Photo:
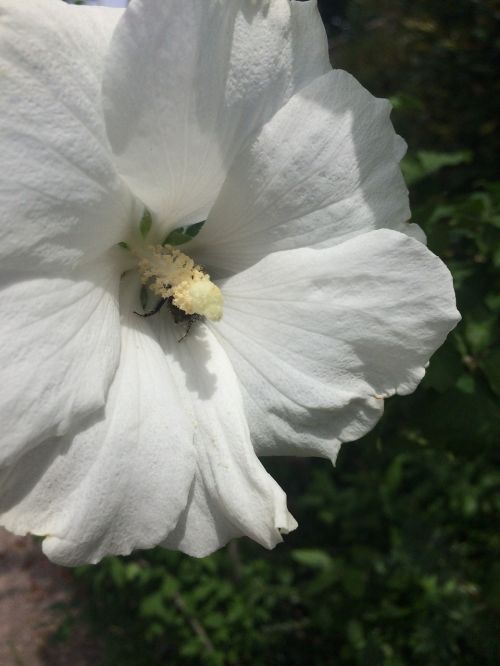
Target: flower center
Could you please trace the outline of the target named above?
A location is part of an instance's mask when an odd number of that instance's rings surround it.
[[[188,256],[174,246],[168,245],[152,245],[134,252],[138,259],[138,269],[141,281],[145,285],[156,295],[164,299],[171,299],[173,305],[189,315],[199,315],[214,321],[220,320],[223,313],[223,297],[219,288],[210,280],[210,276]]]

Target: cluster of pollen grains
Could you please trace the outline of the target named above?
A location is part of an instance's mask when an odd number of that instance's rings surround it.
[[[223,313],[223,297],[219,288],[210,280],[210,276],[188,256],[175,247],[167,245],[149,246],[138,255],[138,269],[142,283],[146,285],[158,296],[164,299],[171,299],[174,305],[189,315],[198,314],[214,321],[220,320]]]

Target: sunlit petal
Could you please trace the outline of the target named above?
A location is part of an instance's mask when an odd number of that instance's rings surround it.
[[[192,555],[203,556],[222,546],[233,536],[246,535],[270,549],[283,539],[281,535],[295,529],[296,523],[287,510],[285,494],[260,463],[253,449],[237,378],[226,354],[207,327],[200,327],[179,343],[168,319],[158,319],[153,326],[167,354],[175,381],[179,389],[184,392],[184,408],[196,423],[193,442],[197,458],[197,470],[195,482],[189,501],[176,529],[168,538],[166,546],[180,549]]]
[[[42,265],[71,266],[81,259],[91,260],[122,239],[127,229],[132,211],[132,198],[115,171],[102,117],[100,95],[103,57],[121,10],[73,7],[53,0],[0,0],[0,131],[2,170],[0,182],[0,256],[3,268],[30,271]]]
[[[134,0],[115,32],[108,58],[104,94],[107,128],[120,171],[135,192],[156,215],[164,231],[183,220],[198,221],[205,218],[236,154],[255,131],[262,126],[295,91],[329,69],[326,35],[313,3],[291,3],[287,0],[254,3],[242,0]]]
[[[358,438],[370,429],[382,413],[382,399],[397,393],[404,394],[413,391],[424,375],[427,361],[459,319],[450,275],[445,266],[418,241],[393,231],[381,230],[359,236],[328,249],[319,250],[305,249],[275,253],[225,283],[225,318],[216,328],[243,387],[246,410],[258,453],[282,453],[313,454],[335,458],[340,442]]]
[[[331,71],[297,93],[262,129],[256,141],[239,153],[207,222],[196,241],[196,250],[204,264],[232,271],[241,270],[273,251],[298,247],[334,245],[352,236],[379,228],[392,228],[415,236],[419,231],[406,223],[410,216],[407,191],[398,164],[404,152],[404,143],[395,133],[389,118],[391,106],[387,101],[374,98],[351,76],[341,71]]]
[[[116,267],[103,263],[91,264],[70,273],[33,278],[22,274],[1,272],[0,317],[2,329],[2,343],[0,347],[0,384],[1,388],[0,411],[1,429],[0,466],[18,456],[23,450],[52,435],[63,435],[76,422],[104,405],[108,389],[117,367],[120,350],[120,326],[117,300],[119,277]]]
[[[175,526],[186,505],[196,466],[193,442],[194,423],[183,407],[182,399],[169,373],[169,367],[157,342],[150,337],[147,324],[133,313],[136,300],[128,278],[122,288],[122,349],[119,367],[104,410],[95,414],[82,429],[63,438],[45,442],[0,474],[0,503],[1,523],[16,533],[32,532],[46,537],[43,546],[47,555],[58,563],[71,566],[85,562],[94,562],[109,554],[127,554],[137,548],[149,548],[160,542]],[[75,386],[85,386],[81,379]]]

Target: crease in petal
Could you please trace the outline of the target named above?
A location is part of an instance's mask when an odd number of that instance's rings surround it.
[[[157,334],[167,355],[171,354],[171,367],[177,384],[185,393],[185,403],[189,405],[197,425],[194,434],[194,445],[197,456],[197,471],[189,502],[177,526],[163,543],[165,547],[179,549],[193,556],[205,556],[223,545],[233,537],[246,535],[268,548],[272,548],[282,540],[282,535],[296,528],[296,522],[287,510],[285,494],[264,468],[254,453],[237,379],[226,354],[209,330],[203,326],[192,332],[180,344],[176,342],[175,331],[168,320],[158,320],[155,324]]]
[[[108,59],[104,85],[104,103],[108,132],[121,174],[154,214],[163,234],[185,220],[195,222],[205,219],[236,154],[258,128],[268,120],[296,90],[329,69],[327,41],[317,10],[308,2],[303,8],[284,0],[274,0],[270,3],[253,3],[243,0],[136,0],[129,7],[114,35]]]
[[[332,248],[291,250],[273,253],[242,273],[225,280],[222,285],[225,301],[224,317],[213,329],[232,362],[241,385],[253,438],[258,454],[290,453],[326,456],[334,460],[341,442],[359,438],[371,428],[382,414],[383,399],[396,393],[405,394],[413,391],[423,376],[430,357],[459,319],[450,274],[442,262],[415,239],[391,230],[377,230],[351,239]]]
[[[239,153],[205,225],[193,243],[193,250],[204,265],[228,272],[237,272],[251,265],[270,252],[301,247],[326,247],[343,242],[353,236],[379,228],[390,228],[425,239],[415,225],[409,225],[408,193],[399,166],[404,143],[395,133],[389,118],[391,107],[387,101],[374,98],[348,73],[336,70],[324,74],[296,93],[262,129],[254,141]]]
[[[15,533],[31,532],[45,537],[43,548],[48,557],[57,563],[69,566],[98,561],[104,556],[114,554],[126,555],[135,549],[153,547],[163,540],[175,527],[186,504],[196,469],[196,457],[193,445],[193,422],[185,412],[181,397],[169,377],[170,369],[163,353],[150,331],[148,323],[132,313],[137,304],[138,285],[134,279],[126,277],[121,291],[122,329],[121,360],[104,408],[78,429],[59,439],[46,441],[0,472],[0,522]]]
[[[0,348],[0,383],[3,388],[0,403],[0,415],[2,426],[0,453],[0,466],[10,463],[26,449],[35,445],[48,437],[64,435],[72,425],[103,406],[118,363],[120,348],[120,332],[118,306],[119,273],[111,260],[87,265],[65,275],[45,275],[36,278],[3,271],[0,280],[0,315],[2,323],[2,344]]]

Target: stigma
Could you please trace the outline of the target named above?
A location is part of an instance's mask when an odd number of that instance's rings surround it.
[[[135,252],[138,259],[138,269],[141,281],[145,285],[156,295],[165,300],[169,299],[175,307],[181,310],[188,315],[198,315],[216,322],[222,318],[223,310],[223,296],[219,288],[211,281],[209,276],[201,266],[195,264],[192,259],[177,248],[170,245],[152,245]]]

